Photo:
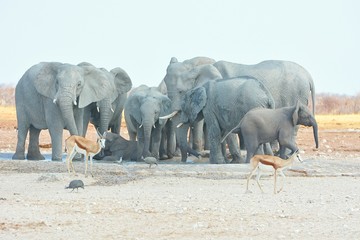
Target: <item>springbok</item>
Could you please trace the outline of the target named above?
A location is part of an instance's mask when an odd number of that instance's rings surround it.
[[[104,149],[105,145],[105,137],[106,131],[102,136],[98,131],[98,136],[99,136],[96,142],[92,141],[81,136],[73,135],[69,137],[65,140],[65,144],[67,151],[67,156],[66,160],[67,168],[70,175],[71,171],[71,169],[75,176],[76,173],[72,162],[72,161],[76,153],[84,154],[85,156],[85,177],[87,177],[88,159],[89,157],[90,159],[90,165],[91,175],[93,176],[92,170],[93,160],[93,156],[100,152],[103,147]]]
[[[301,157],[300,159],[299,151],[297,150],[286,160],[276,156],[266,155],[257,155],[253,156],[250,160],[252,167],[253,168],[248,178],[247,179],[247,185],[246,192],[250,192],[249,189],[249,181],[254,174],[257,169],[257,173],[256,180],[258,185],[262,192],[264,192],[261,186],[259,181],[261,176],[261,168],[266,168],[262,165],[266,165],[271,166],[274,168],[274,194],[279,193],[283,189],[286,176],[283,172],[283,170],[289,167],[294,161],[296,157],[301,163],[302,161]],[[278,171],[283,178],[283,182],[282,187],[277,191],[276,189],[277,175]]]

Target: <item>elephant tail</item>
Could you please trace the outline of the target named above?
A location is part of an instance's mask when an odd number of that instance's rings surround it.
[[[242,121],[241,119],[240,123],[227,133],[221,138],[221,143],[223,143],[230,134],[234,132],[235,133],[240,133],[240,126],[242,122]],[[233,131],[237,130],[236,131],[236,132]]]

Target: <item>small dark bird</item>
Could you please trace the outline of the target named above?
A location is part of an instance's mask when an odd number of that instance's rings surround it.
[[[65,189],[73,188],[72,189],[71,193],[75,188],[76,188],[78,192],[78,188],[83,188],[84,190],[84,184],[82,180],[72,180],[69,185],[70,186],[65,187]]]
[[[147,157],[144,159],[144,163],[145,162],[149,164],[149,168],[151,168],[152,164],[154,164],[158,165],[157,160],[156,158],[152,157]]]

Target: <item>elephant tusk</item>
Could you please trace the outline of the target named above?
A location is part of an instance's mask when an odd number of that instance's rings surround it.
[[[142,124],[138,127],[141,128],[143,125]]]
[[[74,105],[76,106],[77,105],[77,101],[75,99],[74,101]]]
[[[155,129],[156,128],[154,123],[153,128]]]
[[[112,107],[111,106],[111,110],[114,114],[114,111]]]
[[[56,97],[53,101],[53,102],[55,105],[57,101]]]
[[[179,111],[174,111],[174,112],[168,115],[160,117],[158,118],[162,120],[171,118],[177,114],[178,112]]]
[[[183,124],[184,123],[179,123],[177,126],[177,128],[181,127]]]
[[[98,108],[97,106],[97,111],[100,112],[99,106]]]

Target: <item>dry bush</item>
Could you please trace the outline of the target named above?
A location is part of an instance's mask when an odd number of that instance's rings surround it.
[[[13,87],[1,86],[0,84],[0,105],[3,106],[15,106],[15,88]]]
[[[316,114],[360,114],[360,93],[354,96],[342,95],[325,93],[321,93],[316,95]],[[15,106],[15,88],[3,85],[0,85],[0,106]],[[311,107],[311,101],[309,101]]]
[[[319,114],[356,114],[360,113],[360,93],[354,96],[343,95],[333,94],[325,94],[321,93],[323,94],[317,94],[316,97],[316,113]]]

